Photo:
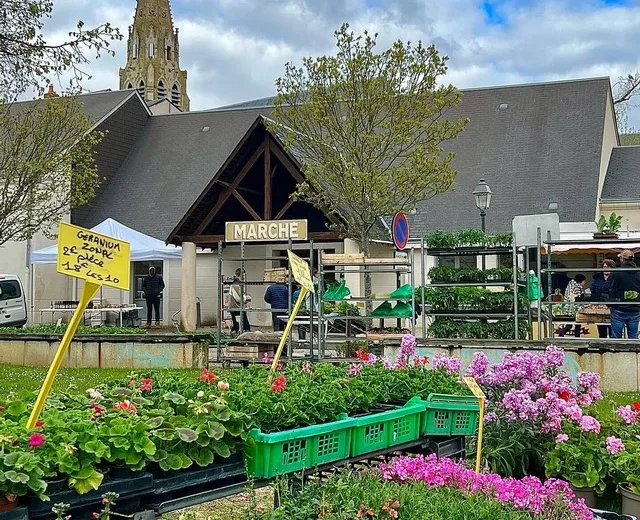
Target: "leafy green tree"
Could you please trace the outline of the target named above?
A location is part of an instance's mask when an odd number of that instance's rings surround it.
[[[412,45],[398,41],[382,52],[376,52],[377,35],[355,35],[345,23],[335,34],[337,49],[336,55],[304,59],[301,69],[288,62],[284,76],[276,81],[277,91],[273,127],[283,138],[284,145],[302,164],[306,182],[299,186],[296,196],[337,217],[338,229],[344,236],[359,241],[365,255],[369,256],[370,244],[381,218],[416,208],[419,202],[446,191],[451,187],[456,173],[450,164],[455,154],[445,152],[441,144],[456,137],[466,125],[467,120],[447,119],[446,112],[460,102],[461,96],[454,86],[439,84],[446,71],[447,57],[440,56],[435,46]]]
[[[39,231],[51,236],[54,225],[73,208],[86,203],[92,198],[99,179],[94,157],[94,148],[102,136],[99,132],[91,131],[93,122],[84,115],[82,105],[76,94],[87,75],[81,68],[90,63],[89,55],[99,57],[102,52],[113,54],[109,46],[111,42],[122,38],[121,34],[107,23],[86,31],[83,22],[78,22],[76,32],[70,32],[67,41],[54,44],[48,43],[42,33],[46,20],[52,16],[53,0],[3,0],[0,21],[0,246],[8,241],[28,239]],[[25,102],[15,102],[18,98],[34,91],[41,94],[52,78],[69,77],[69,90],[64,96]]]

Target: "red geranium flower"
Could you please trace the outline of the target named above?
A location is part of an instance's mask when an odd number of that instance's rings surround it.
[[[356,356],[359,360],[364,361],[369,361],[370,357],[370,354],[361,350],[357,350],[356,352]]]
[[[141,392],[151,391],[152,389],[152,379],[150,378],[144,378],[140,387]]]
[[[41,427],[43,426],[43,422],[39,420],[37,422],[36,420],[35,426],[37,427]]]
[[[207,384],[212,384],[217,378],[217,377],[213,372],[209,372],[207,368],[203,368],[202,372],[200,376],[200,381],[205,381],[209,383]]]
[[[115,404],[114,407],[115,409],[120,410],[126,411],[131,413],[135,413],[137,412],[137,408],[136,407],[133,403],[128,400],[123,401]]]
[[[632,406],[635,411],[640,411],[640,402],[634,401]]]
[[[98,417],[102,415],[104,413],[105,409],[102,407],[94,403],[93,402],[92,407],[94,415]]]
[[[419,356],[414,359],[414,366],[425,366],[429,364],[429,360],[428,356],[423,356],[421,357]]]
[[[39,446],[43,444],[45,439],[43,434],[31,434],[29,438],[29,446],[34,448]]]
[[[558,394],[559,398],[568,402],[570,395],[568,390],[561,390]]]
[[[285,377],[283,375],[279,375],[274,381],[271,387],[272,392],[280,393],[286,389],[287,382]]]

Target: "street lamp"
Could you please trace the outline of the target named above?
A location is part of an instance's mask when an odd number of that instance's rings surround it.
[[[481,230],[485,233],[485,224],[486,210],[489,209],[493,192],[491,190],[489,186],[484,179],[480,179],[473,192],[475,198],[475,202],[477,207],[480,211],[481,219]]]
[[[486,211],[490,206],[492,195],[492,191],[484,179],[480,179],[473,192],[475,199],[476,206],[480,210],[481,222],[481,228],[482,232],[485,232],[485,225]],[[482,269],[485,270],[486,264],[485,255],[482,255]]]

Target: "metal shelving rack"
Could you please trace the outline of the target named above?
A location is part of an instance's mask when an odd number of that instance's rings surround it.
[[[246,281],[245,262],[251,262],[288,261],[286,256],[247,257],[245,253],[246,246],[244,242],[240,242],[240,257],[223,258],[223,242],[218,242],[218,275],[219,281],[218,300],[217,339],[217,359],[222,361],[222,323],[224,319],[224,312],[240,312],[239,321],[240,333],[243,333],[243,324],[242,313],[270,313],[275,310],[290,315],[293,305],[292,298],[295,285],[290,269],[288,268],[287,284],[289,296],[287,309],[273,309],[269,307],[261,307],[225,308],[224,303],[225,286],[240,285],[241,299],[244,300],[245,288],[249,286],[266,286],[278,283],[273,281]],[[242,279],[236,282],[226,279],[223,273],[223,265],[228,262],[239,262],[242,270]],[[313,262],[314,242],[309,242],[308,258],[301,257],[310,263],[312,273],[314,268]],[[308,309],[312,333],[314,320],[314,301],[311,297],[311,308]],[[290,359],[293,355],[293,341],[290,334],[288,341],[287,355]],[[310,357],[313,358],[313,335],[311,332],[309,342]],[[293,251],[292,242],[290,239],[287,245],[288,249]]]
[[[553,305],[568,304],[564,301],[556,302],[551,300],[552,283],[551,274],[555,273],[580,271],[588,273],[607,272],[640,272],[640,267],[632,268],[560,268],[551,268],[553,251],[553,246],[589,245],[594,244],[611,246],[611,250],[624,249],[625,244],[638,244],[639,239],[622,238],[612,239],[553,240],[552,241],[549,232],[545,241],[538,233],[538,252],[544,247],[546,251],[546,268],[541,268],[541,262],[537,261],[537,276],[540,281],[542,274],[547,274],[547,297],[543,301],[541,292],[539,293],[538,304],[538,338],[542,337],[542,302],[548,309],[544,316],[547,322],[547,339],[553,339],[555,335],[553,325]],[[640,304],[636,301],[620,301],[610,300],[601,302],[588,300],[573,302],[577,305],[636,305]]]
[[[440,317],[456,318],[462,321],[481,320],[496,320],[510,318],[514,318],[515,339],[519,339],[519,318],[528,318],[529,330],[531,329],[531,313],[529,308],[526,312],[521,312],[518,308],[518,289],[525,286],[525,282],[518,279],[518,255],[523,253],[519,252],[515,245],[515,240],[511,247],[478,247],[434,248],[430,249],[426,247],[424,237],[421,244],[422,258],[422,267],[421,271],[422,287],[437,288],[478,287],[503,287],[512,289],[513,299],[513,312],[496,313],[490,312],[440,312],[427,310],[423,296],[421,304],[423,334],[426,338],[426,321],[428,316],[435,318]],[[509,281],[463,282],[452,283],[440,282],[427,284],[426,280],[427,274],[424,260],[425,256],[443,257],[470,256],[495,256],[505,254],[512,254],[513,279]]]
[[[339,262],[325,261],[323,250],[319,251],[318,272],[320,279],[318,299],[319,343],[319,355],[322,360],[327,342],[327,333],[330,322],[324,314],[323,302],[328,301],[323,299],[325,274],[336,274],[342,277],[346,274],[362,275],[367,274],[373,275],[380,274],[397,274],[396,285],[399,289],[401,275],[409,275],[409,283],[412,288],[411,306],[413,312],[411,317],[383,316],[360,315],[356,316],[340,316],[339,319],[347,321],[364,320],[367,324],[371,320],[382,320],[393,319],[397,320],[399,329],[402,320],[411,319],[411,331],[414,336],[416,323],[415,314],[416,305],[415,298],[414,262],[414,250],[412,247],[407,253],[407,259],[394,258],[384,259],[375,259],[375,263],[369,259],[365,259],[361,262]],[[334,302],[360,302],[371,303],[381,301],[407,301],[407,298],[398,298],[366,296],[364,297],[351,297],[341,300],[330,300]],[[364,338],[349,335],[348,326],[345,336],[339,339],[340,343],[351,340],[364,340],[369,342],[367,331],[369,327],[367,325]],[[353,270],[348,270],[344,268],[353,268]]]

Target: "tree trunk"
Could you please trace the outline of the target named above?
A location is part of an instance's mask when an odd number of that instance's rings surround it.
[[[372,278],[370,272],[364,272],[364,297],[370,297],[372,293]],[[370,258],[370,242],[368,236],[361,236],[361,247],[363,254],[365,258]],[[366,315],[370,315],[372,311],[372,302],[367,301],[365,305],[366,312],[365,310]]]

